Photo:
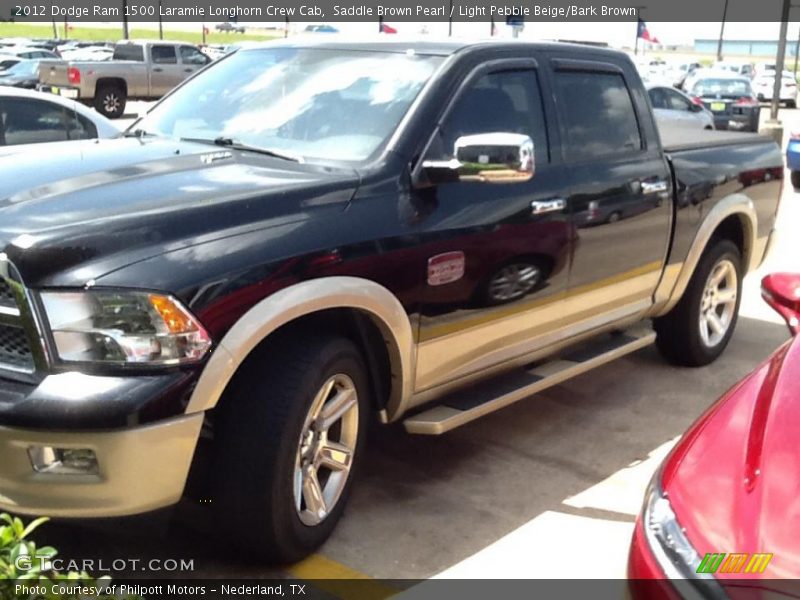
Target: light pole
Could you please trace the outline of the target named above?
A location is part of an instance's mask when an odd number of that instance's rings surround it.
[[[791,7],[790,0],[782,0],[781,21],[778,45],[778,49],[775,64],[775,72],[770,110],[770,119],[765,122],[764,127],[760,129],[760,132],[769,135],[781,146],[783,142],[783,124],[778,118],[778,114],[780,99],[780,91],[782,78],[782,74],[785,61],[786,41],[790,8]]]
[[[452,21],[453,5],[453,0],[450,0],[449,4],[448,25],[448,37],[452,37],[452,31],[453,25]]]
[[[127,7],[128,5],[127,0],[122,0],[122,6],[123,14],[122,12],[123,35],[123,39],[129,39],[128,19],[127,12]]]
[[[778,51],[776,59],[776,65],[772,96],[770,118],[771,121],[777,121],[780,99],[780,93],[782,78],[782,74],[785,61],[786,41],[790,8],[790,0],[783,0],[779,38]]]
[[[162,0],[158,0],[158,9],[159,13],[158,17],[159,29],[159,39],[163,41],[163,26],[161,13],[162,11]]]
[[[722,51],[725,26],[728,8],[729,0],[724,0],[724,6],[719,37],[717,51],[717,61],[722,61],[723,59]]]

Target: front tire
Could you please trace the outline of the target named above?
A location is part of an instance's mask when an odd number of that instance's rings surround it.
[[[707,365],[720,356],[728,344],[735,328],[741,296],[742,262],[740,251],[732,241],[722,239],[712,243],[702,257],[683,296],[677,305],[665,316],[655,319],[654,324],[657,335],[656,343],[663,356],[669,361],[677,365],[697,367]]]
[[[215,436],[218,453],[217,473],[219,505],[224,511],[221,523],[230,522],[237,544],[243,543],[252,555],[261,560],[284,563],[300,560],[318,548],[330,535],[341,516],[349,494],[354,472],[363,452],[369,403],[366,371],[359,350],[347,339],[296,331],[292,337],[284,336],[256,352],[248,361],[225,394],[225,404]]]
[[[796,190],[800,189],[800,171],[791,171],[790,180],[791,178],[791,183],[794,189]]]

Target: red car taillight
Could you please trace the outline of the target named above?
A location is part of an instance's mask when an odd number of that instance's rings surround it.
[[[741,97],[734,102],[734,106],[753,106],[758,105],[758,100],[752,97],[747,96]]]
[[[81,80],[81,75],[79,69],[70,66],[67,70],[68,79],[70,83],[75,85],[80,84]]]
[[[700,98],[696,96],[692,96],[691,99],[691,100],[694,104],[702,107],[704,106],[703,102]]]

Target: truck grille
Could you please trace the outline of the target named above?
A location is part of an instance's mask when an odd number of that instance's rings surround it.
[[[16,303],[12,292],[11,287],[4,279],[0,278],[0,307],[5,307],[7,308],[16,307]]]
[[[34,366],[33,357],[29,341],[26,332],[21,328],[0,324],[0,368],[6,367],[15,370],[34,371]]]
[[[15,373],[33,374],[36,370],[36,361],[35,350],[31,344],[30,332],[35,330],[35,325],[31,320],[31,313],[27,306],[19,306],[12,284],[12,277],[13,267],[6,261],[1,261],[0,266],[0,375],[4,371]]]

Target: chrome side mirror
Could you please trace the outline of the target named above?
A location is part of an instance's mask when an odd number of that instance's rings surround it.
[[[454,145],[453,154],[454,158],[446,161],[424,161],[422,167],[429,184],[435,184],[459,181],[471,181],[491,183],[516,183],[530,180],[535,172],[534,143],[528,135],[514,133],[495,132],[458,137]]]

